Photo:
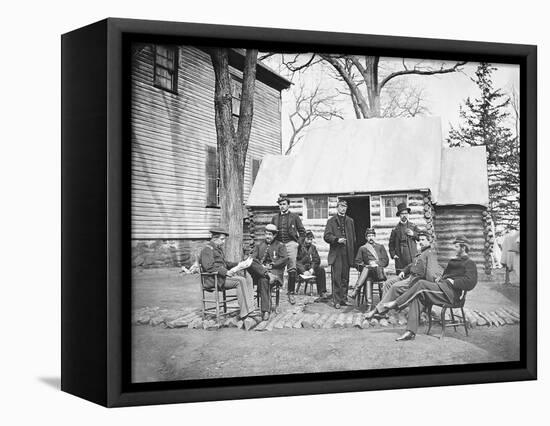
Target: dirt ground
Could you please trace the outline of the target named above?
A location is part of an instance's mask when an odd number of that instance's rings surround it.
[[[133,359],[133,381],[138,382],[190,379],[350,370],[511,361],[519,359],[519,328],[516,324],[499,327],[476,327],[467,338],[462,331],[448,330],[443,340],[424,334],[422,327],[413,342],[395,342],[395,338],[404,331],[403,327],[368,329],[275,329],[267,333],[226,328],[214,331],[181,328],[169,329],[147,325],[134,325],[132,329]],[[197,276],[180,275],[177,269],[136,270],[133,276],[133,308],[152,307],[171,309],[200,306],[200,289]],[[485,311],[504,306],[518,309],[519,287],[502,285],[503,275],[498,271],[491,281],[483,281],[468,295],[467,306],[471,309]],[[284,311],[287,302],[281,304]]]

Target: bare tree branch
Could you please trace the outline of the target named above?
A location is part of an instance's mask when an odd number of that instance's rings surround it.
[[[443,74],[455,72],[461,70],[461,67],[467,63],[466,61],[457,62],[457,63],[451,67],[446,68],[442,64],[440,69],[427,69],[425,70],[417,68],[416,66],[412,69],[406,68],[400,71],[393,72],[384,78],[380,84],[380,90],[391,80],[396,77],[406,75],[430,75]]]

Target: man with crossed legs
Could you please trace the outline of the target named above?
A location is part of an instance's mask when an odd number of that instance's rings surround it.
[[[384,304],[383,309],[402,309],[409,305],[409,310],[407,318],[407,330],[396,341],[413,340],[417,332],[422,306],[448,304],[458,304],[467,291],[473,290],[477,283],[477,269],[475,263],[468,257],[469,247],[469,242],[463,235],[454,239],[456,257],[450,260],[441,278],[434,283],[424,280],[417,281],[413,286],[394,301]]]

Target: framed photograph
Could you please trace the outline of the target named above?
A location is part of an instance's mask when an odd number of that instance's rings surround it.
[[[62,390],[106,406],[120,406],[464,384],[536,379],[536,46],[119,19],[108,19],[62,35]]]

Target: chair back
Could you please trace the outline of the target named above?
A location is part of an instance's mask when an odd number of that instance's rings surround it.
[[[199,268],[200,280],[201,288],[206,291],[213,291],[216,286],[217,288],[218,280],[218,273],[216,272],[205,272],[201,264],[199,264]],[[212,287],[206,287],[205,284],[206,284],[204,279],[208,277],[213,277],[214,282]]]

